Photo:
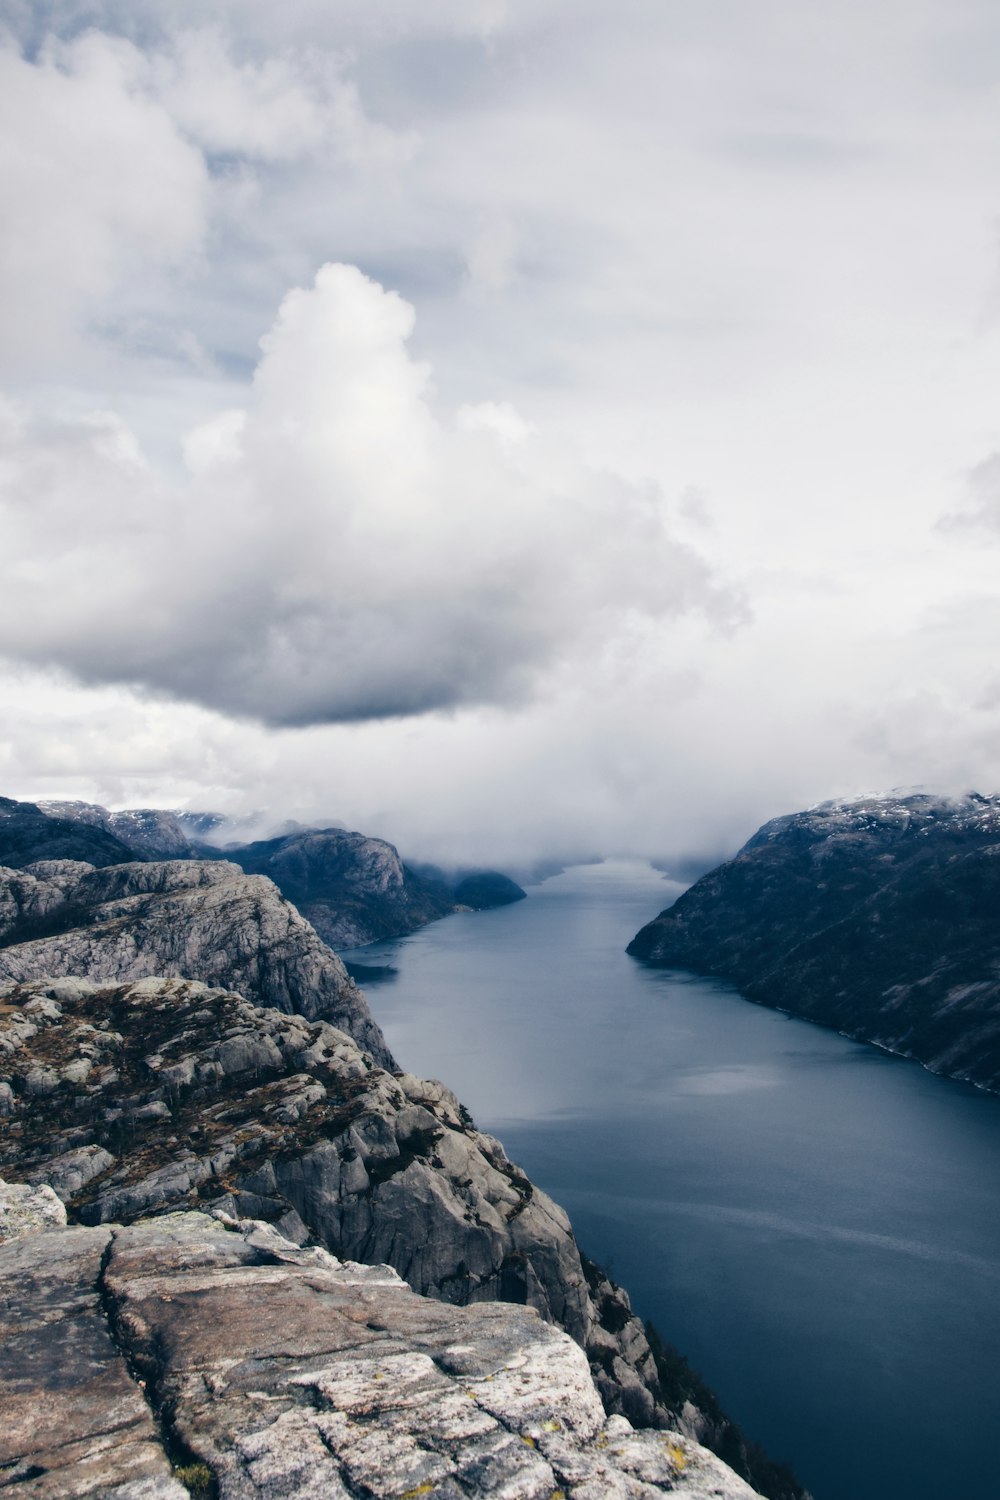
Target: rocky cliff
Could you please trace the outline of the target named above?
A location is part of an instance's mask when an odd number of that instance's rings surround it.
[[[723,1414],[698,1407],[683,1387],[670,1388],[624,1293],[583,1262],[565,1215],[510,1162],[497,1141],[477,1131],[461,1105],[442,1085],[384,1071],[348,1036],[326,1022],[258,1008],[237,994],[185,980],[150,979],[110,987],[76,979],[0,987],[0,1108],[7,1116],[0,1152],[0,1172],[10,1180],[52,1185],[76,1221],[92,1226],[133,1221],[151,1213],[200,1207],[268,1221],[300,1245],[312,1239],[340,1258],[392,1265],[415,1290],[456,1306],[499,1300],[528,1306],[569,1333],[588,1354],[594,1381],[607,1409],[637,1422],[727,1446],[738,1464],[750,1456]],[[783,1476],[770,1493],[795,1497],[801,1491]]]
[[[251,842],[231,842],[214,850],[204,840],[210,836],[217,842],[225,832],[225,821],[210,815],[183,815],[151,809],[113,812],[91,803],[44,801],[37,804],[10,804],[25,825],[15,859],[6,858],[6,840],[15,825],[0,818],[0,863],[19,867],[37,860],[59,857],[82,859],[96,865],[139,859],[156,861],[218,856],[237,864],[247,873],[267,876],[301,912],[329,945],[340,950],[407,933],[460,908],[487,909],[524,898],[524,891],[509,878],[495,871],[463,871],[449,875],[433,866],[405,866],[393,844],[339,828],[297,828],[278,837]],[[64,846],[74,852],[56,852],[53,829],[40,819],[59,825]]]
[[[354,832],[330,828],[303,830],[279,838],[238,846],[227,846],[225,854],[248,872],[266,874],[309,920],[325,940],[336,948],[357,947],[380,939],[403,935],[462,907],[488,908],[524,898],[524,891],[506,876],[483,871],[450,878],[430,865],[415,869],[405,864],[392,844]]]
[[[637,935],[628,951],[653,962],[719,976],[736,983],[747,996],[920,1061],[930,1070],[1000,1090],[1000,800],[973,794],[960,799],[888,796],[830,803],[767,823],[731,861],[708,874]]]
[[[0,1248],[0,1333],[6,1354],[0,1374],[0,1481],[33,1498],[99,1495],[108,1500],[183,1500],[190,1494],[233,1500],[386,1500],[420,1496],[446,1500],[491,1496],[513,1500],[647,1500],[664,1493],[695,1500],[750,1500],[754,1492],[713,1456],[678,1432],[636,1432],[622,1416],[606,1418],[578,1346],[527,1309],[494,1304],[460,1309],[418,1297],[387,1267],[344,1263],[320,1248],[301,1249],[265,1224],[183,1212],[125,1227],[59,1228],[48,1189],[32,1193],[0,1184],[0,1224],[17,1230]]]
[[[98,983],[157,976],[188,976],[239,990],[252,1002],[334,1021],[383,1064],[393,1063],[383,1037],[372,1019],[364,996],[348,975],[343,964],[271,882],[223,861],[134,862],[97,869],[83,862],[44,861],[17,871],[0,868],[0,977],[22,980],[42,976],[82,975]]]
[[[226,849],[226,855],[247,872],[266,875],[292,901],[331,946],[344,949],[412,931],[454,910],[456,902],[446,887],[408,872],[395,848],[387,842],[339,829],[301,831],[287,836]]]

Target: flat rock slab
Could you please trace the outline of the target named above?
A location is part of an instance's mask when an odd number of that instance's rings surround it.
[[[10,1486],[19,1497],[64,1497],[100,1494],[122,1500],[156,1497],[160,1500],[182,1500],[187,1492],[173,1480],[153,1415],[112,1335],[102,1303],[102,1265],[112,1234],[105,1228],[72,1228],[27,1235],[3,1246],[0,1313],[0,1487]]]
[[[417,1296],[390,1269],[340,1262],[319,1248],[301,1249],[261,1222],[222,1223],[201,1213],[185,1213],[120,1227],[44,1229],[0,1246],[2,1450],[0,1484],[21,1496],[107,1496],[119,1500],[184,1500],[166,1451],[198,1466],[220,1500],[407,1500],[420,1495],[445,1500],[646,1500],[669,1493],[695,1500],[751,1500],[752,1490],[711,1454],[674,1432],[637,1432],[621,1417],[606,1419],[582,1350],[529,1309],[489,1303],[461,1309]]]

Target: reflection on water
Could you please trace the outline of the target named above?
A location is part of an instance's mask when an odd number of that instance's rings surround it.
[[[678,1075],[675,1085],[680,1093],[714,1095],[742,1092],[751,1089],[778,1087],[780,1079],[774,1069],[758,1065],[732,1065],[728,1067],[713,1069],[691,1069]]]
[[[455,915],[403,940],[357,950],[361,964],[395,971],[393,982],[369,985],[371,1004],[397,1057],[413,1072],[443,1078],[540,1184],[570,1211],[581,1244],[600,1261],[611,1261],[635,1302],[715,1385],[730,1411],[776,1456],[791,1460],[818,1500],[962,1500],[997,1493],[992,1437],[1000,1424],[996,1371],[1000,1365],[999,1254],[997,1230],[1000,1101],[879,1052],[742,1000],[724,984],[646,968],[623,953],[630,936],[679,891],[646,866],[616,865],[569,871],[530,890],[529,900],[496,911]]]

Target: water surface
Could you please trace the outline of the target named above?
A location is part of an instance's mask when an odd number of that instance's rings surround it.
[[[1000,1493],[995,1445],[1000,1432],[1000,1189],[1000,1100],[824,1030],[751,1004],[724,984],[646,967],[623,952],[634,932],[680,891],[647,866],[611,864],[573,869],[531,889],[528,900],[496,911],[454,915],[407,938],[358,950],[355,958],[394,971],[366,981],[373,1010],[404,1067],[445,1080],[535,1180],[570,1212],[580,1245],[628,1287],[637,1310],[687,1355],[736,1419],[773,1455],[790,1461],[818,1500],[982,1500]]]

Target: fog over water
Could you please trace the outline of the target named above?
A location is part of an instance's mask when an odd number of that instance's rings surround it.
[[[621,863],[570,870],[531,889],[528,900],[496,911],[452,916],[402,940],[356,951],[361,962],[392,966],[396,975],[368,988],[372,1007],[404,1067],[446,1081],[534,1179],[569,1210],[581,1245],[629,1288],[638,1311],[653,1321],[717,1390],[725,1406],[772,1455],[790,1460],[818,1500],[929,1500],[990,1494],[994,1486],[1000,1354],[1000,1101],[874,1049],[745,1001],[724,984],[645,967],[623,952],[635,930],[678,892],[648,867]]]

